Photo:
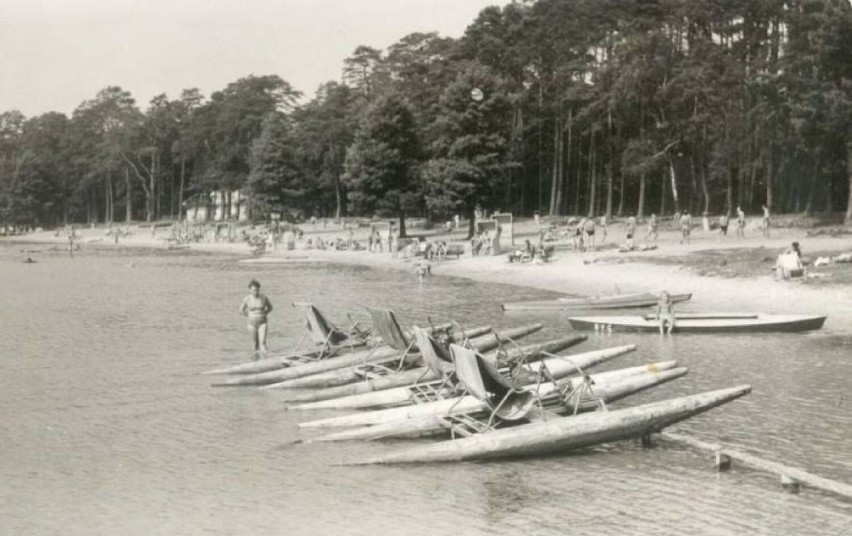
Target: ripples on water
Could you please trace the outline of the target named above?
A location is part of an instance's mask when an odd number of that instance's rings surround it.
[[[562,315],[500,314],[500,302],[552,297],[548,292],[438,278],[419,285],[405,273],[352,267],[241,265],[226,257],[88,249],[72,259],[57,251],[37,254],[38,264],[21,264],[16,247],[0,246],[0,524],[7,534],[187,534],[473,534],[652,534],[841,534],[852,526],[852,504],[808,489],[796,496],[782,492],[775,477],[743,468],[721,475],[713,473],[711,456],[668,443],[644,450],[636,442],[620,442],[564,456],[496,462],[400,467],[344,467],[333,465],[401,447],[401,442],[358,444],[292,444],[301,437],[295,425],[307,415],[286,410],[273,392],[213,389],[199,371],[246,360],[249,341],[237,309],[251,277],[259,279],[276,307],[271,320],[270,345],[273,350],[290,349],[301,333],[291,301],[313,301],[342,325],[349,310],[362,319],[361,303],[390,307],[409,323],[452,318],[467,325],[548,322],[543,338],[571,330]],[[594,335],[576,351],[635,342],[640,349],[603,368],[616,368],[655,359],[676,358],[691,369],[686,377],[618,404],[633,404],[742,383],[753,384],[752,395],[680,425],[677,430],[852,483],[851,336],[826,331],[801,335],[708,336]],[[698,288],[692,308],[701,308]]]

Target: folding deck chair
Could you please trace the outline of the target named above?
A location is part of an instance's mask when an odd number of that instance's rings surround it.
[[[450,350],[455,366],[455,372],[460,383],[469,394],[487,403],[490,411],[486,421],[477,415],[454,413],[450,410],[447,415],[438,420],[450,431],[452,437],[458,436],[467,436],[491,430],[505,423],[515,423],[521,421],[534,421],[557,417],[569,412],[575,414],[582,408],[587,408],[591,405],[606,410],[603,400],[594,393],[591,380],[580,370],[585,380],[577,387],[573,388],[570,383],[559,387],[550,395],[541,398],[538,393],[538,386],[534,389],[523,389],[499,372],[495,366],[473,350],[451,343]]]
[[[315,305],[305,302],[293,302],[293,306],[299,311],[305,324],[305,328],[292,353],[296,353],[306,336],[310,336],[314,343],[320,347],[318,355],[310,360],[322,359],[333,355],[342,348],[352,348],[366,344],[370,331],[362,329],[358,326],[359,322],[354,322],[348,330],[342,330],[337,327],[323,315]]]
[[[488,404],[490,411],[487,421],[473,415],[462,413],[452,413],[452,409],[438,421],[448,429],[453,437],[460,436],[464,437],[494,429],[499,424],[504,421],[517,421],[526,418],[535,403],[535,393],[520,389],[499,373],[495,367],[475,351],[452,343],[450,349],[455,368],[455,373],[460,383],[469,394]]]

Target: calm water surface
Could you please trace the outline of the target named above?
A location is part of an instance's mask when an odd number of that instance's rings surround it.
[[[87,249],[73,257],[35,245],[37,264],[21,264],[21,245],[0,245],[0,534],[122,535],[413,534],[515,535],[520,533],[594,535],[852,534],[852,502],[807,489],[798,495],[784,493],[773,476],[740,467],[719,476],[708,454],[665,443],[644,450],[635,442],[622,442],[563,456],[500,462],[398,467],[340,467],[336,463],[373,455],[411,443],[293,444],[302,436],[295,425],[307,415],[286,410],[274,393],[245,389],[213,389],[200,371],[247,360],[249,341],[237,309],[250,278],[257,278],[277,308],[271,318],[270,348],[288,350],[301,334],[290,301],[313,301],[342,325],[347,311],[363,317],[359,304],[391,307],[407,322],[453,318],[468,325],[548,322],[544,338],[571,330],[562,315],[504,315],[497,308],[504,301],[549,298],[552,294],[517,287],[479,284],[457,279],[434,279],[420,286],[405,273],[350,267],[240,264],[230,257]],[[691,370],[684,378],[618,404],[633,404],[743,383],[753,384],[752,395],[680,425],[676,429],[852,484],[852,335],[825,330],[805,335],[704,336],[594,335],[576,351],[635,342],[640,349],[603,368],[635,365],[651,359],[677,359]]]

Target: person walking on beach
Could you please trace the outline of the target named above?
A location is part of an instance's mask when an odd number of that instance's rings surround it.
[[[595,249],[595,223],[593,218],[590,218],[585,221],[584,227],[584,231],[586,243],[587,247],[594,251]]]
[[[691,235],[691,229],[692,225],[691,216],[688,212],[684,212],[680,219],[680,223],[682,236],[680,242],[681,244],[686,243],[687,245],[690,243]]]
[[[251,280],[248,286],[250,290],[250,294],[244,298],[239,310],[244,315],[248,317],[248,330],[252,335],[254,348],[255,352],[265,353],[268,351],[266,342],[268,329],[267,316],[273,309],[271,302],[265,295],[260,293],[260,283],[255,280]]]
[[[653,235],[654,242],[658,237],[658,224],[656,214],[652,213],[649,219],[648,224],[648,232],[645,238],[648,239]]]
[[[607,237],[608,232],[607,221],[607,217],[604,213],[600,218],[599,226],[601,230],[601,244],[604,244]]]
[[[770,208],[766,205],[762,205],[763,214],[762,223],[762,230],[764,238],[769,238],[770,213]]]
[[[744,238],[744,233],[746,222],[745,214],[741,207],[737,205],[737,228],[736,233],[739,238]]]
[[[664,290],[660,295],[659,299],[657,303],[656,317],[659,322],[659,326],[660,334],[668,334],[670,335],[675,325],[674,305],[668,292]]]
[[[720,231],[720,242],[726,237],[729,223],[729,217],[727,213],[723,213],[720,217],[719,221]]]
[[[627,219],[626,236],[627,248],[632,251],[634,247],[634,237],[636,230],[636,222],[635,217],[631,216]]]

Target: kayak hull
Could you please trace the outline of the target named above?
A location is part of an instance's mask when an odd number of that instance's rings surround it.
[[[683,376],[688,372],[685,367],[676,368],[676,361],[670,361],[651,364],[652,366],[633,367],[592,375],[591,377],[595,384],[595,394],[608,403],[625,397]],[[395,421],[336,432],[314,439],[318,441],[372,440],[405,437],[418,437],[448,431],[440,419],[458,413],[451,410],[448,414]],[[545,397],[555,390],[552,384],[541,385],[539,395]],[[558,382],[562,385],[570,385],[570,389],[576,389],[582,382],[582,378],[573,378],[568,382]],[[579,406],[578,411],[587,411],[597,409],[597,404],[587,402]],[[483,405],[478,414],[486,415],[487,406]]]
[[[493,459],[557,453],[614,441],[641,437],[734,400],[749,393],[751,388],[748,384],[629,408],[604,412],[595,412],[532,423],[485,433],[469,437],[404,450],[353,463],[352,465],[373,464],[427,463]]]
[[[501,304],[501,308],[505,311],[567,310],[574,309],[608,309],[649,307],[655,305],[659,299],[659,293],[641,293],[599,297],[579,298],[560,298],[552,300],[531,301]],[[676,303],[691,300],[691,293],[671,295],[672,302]]]
[[[821,329],[827,316],[747,314],[736,316],[723,313],[716,317],[712,314],[694,315],[677,318],[673,331],[677,333],[748,333],[771,332],[799,332]],[[659,321],[653,318],[640,316],[590,316],[586,317],[572,317],[568,319],[574,330],[587,330],[621,332],[659,332]]]

